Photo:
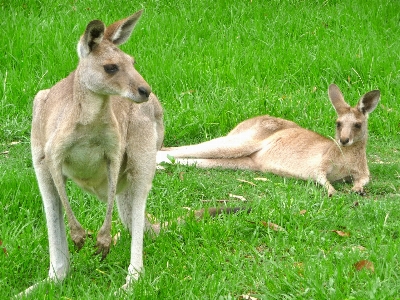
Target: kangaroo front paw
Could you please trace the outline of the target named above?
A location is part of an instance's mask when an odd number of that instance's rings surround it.
[[[104,260],[107,256],[110,250],[111,246],[112,239],[110,234],[103,234],[99,233],[97,237],[97,241],[96,245],[97,251],[96,249],[95,255],[97,255],[101,254],[101,260]]]
[[[361,196],[366,196],[366,193],[362,187],[353,187],[352,190],[352,192],[356,193]]]
[[[79,250],[82,248],[85,242],[86,237],[86,233],[84,229],[81,227],[77,227],[72,229],[71,228],[70,236],[71,234],[71,239],[72,239],[75,245],[78,249]]]
[[[332,197],[336,192],[335,188],[333,186],[329,186],[328,189],[328,197]]]

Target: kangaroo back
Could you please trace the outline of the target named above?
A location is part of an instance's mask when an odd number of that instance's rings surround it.
[[[225,136],[195,145],[184,146],[180,147],[165,147],[158,154],[157,162],[159,163],[163,161],[168,161],[167,154],[177,158],[183,157],[188,158],[208,158],[221,159],[238,158],[248,156],[259,150],[263,141],[276,132],[288,128],[295,128],[299,127],[297,124],[291,121],[290,121],[265,115],[263,116],[259,116],[246,120],[240,123]]]

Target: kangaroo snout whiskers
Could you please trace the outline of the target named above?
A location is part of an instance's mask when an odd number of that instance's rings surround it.
[[[278,175],[298,178],[306,180],[311,179],[326,187],[330,197],[336,192],[331,183],[335,181],[352,178],[354,184],[351,190],[360,194],[364,194],[364,187],[369,181],[369,172],[366,155],[367,131],[367,124],[368,116],[376,107],[380,98],[380,94],[378,90],[371,91],[362,96],[356,106],[352,107],[346,103],[340,89],[332,83],[328,90],[328,96],[337,114],[335,140],[324,137],[315,132],[302,128],[294,122],[270,116],[260,116],[244,121],[238,125],[226,136],[195,145],[191,145],[179,147],[165,148],[157,153],[157,162],[170,162],[169,157],[174,157],[177,163],[193,165],[204,168],[220,167],[231,169],[246,169],[274,173]]]

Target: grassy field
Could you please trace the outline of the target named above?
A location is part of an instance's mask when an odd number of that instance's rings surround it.
[[[336,184],[339,194],[328,199],[325,189],[311,182],[283,178],[268,174],[239,171],[205,170],[173,165],[157,172],[148,201],[148,211],[161,221],[170,221],[186,213],[185,206],[195,209],[221,205],[251,207],[253,212],[197,221],[189,217],[185,226],[173,224],[156,239],[146,235],[144,253],[145,273],[135,285],[131,299],[400,299],[400,207],[400,101],[400,2],[388,0],[329,0],[163,1],[78,1],[0,0],[0,54],[0,276],[0,299],[7,299],[46,277],[49,263],[47,233],[41,199],[31,162],[29,137],[33,97],[38,90],[47,88],[68,75],[77,65],[76,43],[91,19],[100,19],[109,24],[145,7],[145,12],[131,39],[121,48],[135,57],[138,69],[164,105],[166,132],[165,145],[172,146],[199,142],[225,134],[239,122],[252,116],[268,114],[285,118],[327,136],[334,135],[335,113],[327,97],[328,84],[335,83],[341,88],[348,102],[355,104],[361,95],[372,89],[381,89],[381,101],[369,120],[369,142],[367,152],[372,182],[366,187],[367,197],[350,194],[351,185]],[[124,282],[129,261],[130,238],[115,213],[112,234],[120,233],[121,237],[105,261],[93,256],[95,241],[90,239],[78,253],[70,240],[72,269],[64,284],[45,285],[27,298],[34,299],[115,299],[113,294]],[[84,227],[94,232],[101,226],[106,207],[71,184],[68,191],[74,211]]]

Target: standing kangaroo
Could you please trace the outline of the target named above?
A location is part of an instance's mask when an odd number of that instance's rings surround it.
[[[380,92],[376,90],[366,93],[359,101],[355,107],[351,107],[346,103],[342,94],[338,87],[332,83],[329,87],[328,95],[338,115],[336,123],[336,136],[335,140],[324,137],[312,131],[302,128],[294,122],[269,116],[260,116],[244,121],[235,127],[227,136],[214,139],[200,144],[162,149],[157,155],[157,162],[169,162],[168,156],[174,157],[177,163],[193,165],[204,168],[220,167],[230,169],[246,169],[265,172],[270,172],[278,175],[303,179],[311,179],[326,187],[330,197],[336,192],[331,183],[342,179],[351,180],[355,183],[351,190],[360,194],[364,194],[363,188],[369,181],[369,172],[366,155],[367,131],[367,122],[368,116],[376,107],[380,98]]]
[[[127,41],[142,13],[138,12],[107,27],[99,20],[90,21],[78,43],[79,62],[75,71],[48,90],[39,91],[34,100],[31,140],[33,163],[44,205],[49,239],[50,265],[47,281],[60,281],[65,278],[69,270],[70,261],[62,208],[64,208],[69,225],[71,238],[79,250],[85,242],[86,233],[72,211],[66,192],[66,180],[70,179],[84,190],[93,194],[107,204],[105,219],[97,235],[97,254],[101,254],[103,259],[108,255],[111,243],[111,220],[115,197],[120,218],[132,236],[130,262],[124,288],[129,287],[130,283],[138,277],[143,265],[142,251],[146,201],[156,169],[156,154],[162,143],[164,134],[161,105],[148,84],[134,68],[134,59],[122,51],[117,46]],[[28,292],[37,286],[34,285],[21,294]]]

